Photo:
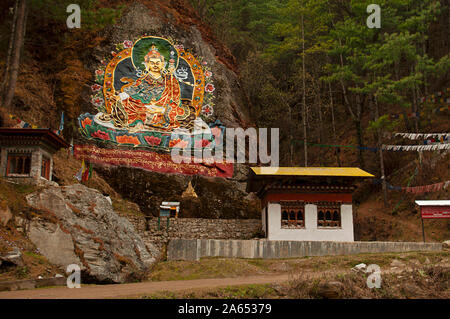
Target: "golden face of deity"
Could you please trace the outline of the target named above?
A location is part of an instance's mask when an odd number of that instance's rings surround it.
[[[148,70],[152,72],[159,73],[160,73],[164,66],[163,61],[159,58],[149,58],[146,64]]]

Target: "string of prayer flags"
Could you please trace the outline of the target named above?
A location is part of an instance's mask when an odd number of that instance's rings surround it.
[[[84,160],[83,158],[82,165],[82,166],[78,172],[74,177],[80,182],[88,181],[92,176],[92,163],[89,163],[89,170],[86,165]]]
[[[438,144],[434,141],[425,141],[423,145],[382,145],[381,149],[387,151],[416,151],[420,152],[425,151],[448,150],[450,149],[450,143],[442,144]],[[351,145],[334,145],[322,144],[310,143],[306,143],[311,146],[326,147],[349,148],[354,148],[364,150],[368,150],[373,152],[377,152],[379,148],[373,147],[363,147]],[[304,143],[304,141],[300,140],[292,140],[291,143]],[[443,138],[444,135],[441,135],[442,142],[447,142]],[[446,137],[449,134],[445,133]]]
[[[338,145],[320,144],[307,142],[307,145],[321,147],[326,147],[345,148],[354,148],[364,150],[368,150],[373,152],[377,152],[378,150],[378,148],[373,147],[369,147],[350,145]],[[291,143],[298,143],[302,144],[305,142],[302,140],[292,140]]]
[[[80,170],[78,172],[74,177],[80,182],[82,181],[83,174],[85,171],[85,163],[83,158],[81,169],[80,167]]]
[[[434,109],[433,109],[432,113],[435,114],[439,114],[445,111],[446,111],[450,110],[450,106],[440,106],[438,107]],[[450,104],[450,102],[446,102],[449,104]],[[450,101],[450,98],[447,100]]]
[[[85,170],[82,174],[82,181],[88,181],[92,176],[92,163],[89,163],[89,169],[85,168]]]
[[[393,135],[397,137],[398,136],[412,140],[419,140],[431,138],[436,138],[440,140],[443,139],[447,139],[450,135],[450,133],[394,133]]]
[[[409,118],[418,118],[425,115],[425,113],[423,112],[411,112],[413,113],[408,113],[406,116]],[[389,115],[390,119],[396,119],[402,118],[406,117],[402,114],[391,114]]]
[[[435,138],[429,139],[427,139],[423,141],[424,146],[425,145],[429,145],[443,143],[447,143],[449,142],[449,138],[448,137],[444,138],[442,135],[439,139],[433,139]]]
[[[387,189],[397,191],[403,191],[407,193],[418,194],[426,193],[431,192],[436,192],[447,188],[450,184],[450,179],[449,181],[437,183],[429,185],[410,187],[409,186],[405,187],[398,186],[394,186],[386,182]],[[374,179],[373,182],[375,184],[380,184],[383,182],[382,179]]]
[[[64,127],[64,110],[61,115],[61,119],[59,128],[56,134],[59,135],[61,135],[62,132]]]
[[[356,148],[363,150],[368,150],[376,153],[378,150],[378,148],[370,147],[362,147],[356,146]]]
[[[402,187],[400,186],[394,186],[387,182],[386,183],[387,189],[391,190],[400,191],[402,190]],[[373,184],[382,184],[383,180],[381,179],[372,179]]]
[[[425,151],[446,150],[450,150],[450,144],[436,144],[432,145],[382,145],[382,150],[391,151],[420,151],[418,152]]]
[[[11,119],[17,123],[14,126],[14,128],[37,128],[37,126],[36,125],[32,125],[11,114],[9,114],[10,119]]]
[[[74,148],[73,139],[73,135],[71,138],[70,147],[68,151],[70,156],[71,155],[74,156]]]
[[[401,189],[408,193],[419,194],[431,192],[436,192],[446,188],[449,185],[450,181],[445,181],[447,182],[442,182],[434,184],[422,186],[410,187],[405,187]]]
[[[434,94],[424,97],[422,97],[418,98],[418,102],[421,103],[429,102],[434,103],[438,102],[450,104],[450,97],[443,97],[449,94],[450,90],[450,88],[447,88],[446,92],[444,91],[439,91],[434,93]]]

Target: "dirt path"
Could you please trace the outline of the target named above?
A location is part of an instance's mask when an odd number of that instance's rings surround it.
[[[177,291],[206,288],[212,288],[236,285],[259,284],[284,282],[292,279],[288,273],[282,275],[271,275],[228,278],[200,279],[196,280],[167,281],[153,282],[147,282],[128,284],[85,286],[78,289],[71,289],[64,287],[14,291],[0,292],[0,299],[95,299],[114,298],[129,297],[161,291]]]

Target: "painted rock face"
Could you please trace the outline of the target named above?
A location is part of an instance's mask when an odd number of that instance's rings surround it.
[[[167,150],[174,144],[162,138],[161,133],[170,132],[176,129],[192,130],[194,121],[201,115],[205,118],[211,117],[213,113],[213,101],[215,88],[212,82],[212,73],[206,63],[191,53],[185,50],[183,45],[173,45],[169,40],[159,37],[146,35],[134,42],[127,40],[118,45],[116,50],[111,52],[112,58],[108,61],[102,59],[102,64],[95,74],[97,83],[91,86],[93,94],[91,101],[100,112],[95,115],[85,114],[80,116],[79,120],[82,133],[88,138],[100,139],[109,143],[137,145],[152,148],[158,147]],[[201,144],[206,146],[211,144],[212,140]],[[86,125],[88,117],[90,124]],[[195,145],[192,141],[188,145]]]

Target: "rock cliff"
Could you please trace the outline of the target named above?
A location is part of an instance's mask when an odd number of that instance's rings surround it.
[[[174,39],[195,54],[202,57],[211,68],[216,86],[216,96],[213,120],[218,119],[227,127],[247,127],[250,123],[247,97],[239,82],[235,60],[230,51],[213,37],[210,30],[199,19],[196,12],[184,1],[172,1],[168,3],[164,1],[146,1],[142,0],[131,3],[124,11],[119,21],[113,26],[107,28],[101,35],[104,40],[91,53],[86,55],[86,63],[93,75],[96,66],[101,64],[103,57],[110,56],[110,52],[115,50],[115,45],[129,39],[140,37],[146,34],[166,38]],[[85,107],[91,108],[89,86],[86,86]],[[90,111],[89,108],[83,111]]]
[[[206,61],[211,68],[215,85],[215,99],[214,114],[210,121],[220,120],[226,127],[246,127],[250,125],[247,96],[240,85],[235,59],[227,48],[215,40],[207,26],[202,23],[197,14],[185,1],[134,1],[124,11],[120,19],[115,25],[108,28],[100,35],[104,40],[85,56],[85,63],[93,75],[98,64],[115,49],[115,44],[128,39],[134,39],[144,34],[173,39]],[[258,202],[247,198],[245,191],[246,167],[242,165],[235,165],[233,178],[229,179],[195,177],[184,175],[164,174],[125,167],[110,167],[95,165],[95,170],[122,196],[138,204],[143,212],[149,215],[156,215],[162,201],[181,201],[181,195],[190,181],[194,181],[194,188],[200,198],[193,200],[182,200],[182,216],[214,218],[257,218],[259,214]],[[95,112],[90,104],[90,88],[86,84],[84,111]],[[75,143],[87,143],[80,138]]]
[[[124,197],[138,204],[142,212],[150,215],[157,216],[162,201],[181,201],[180,217],[215,218],[231,219],[236,218],[260,218],[260,207],[259,200],[254,196],[248,194],[242,189],[244,183],[234,180],[219,178],[170,174],[165,174],[124,167],[103,167],[97,166],[96,170],[109,184],[113,188]],[[198,197],[182,197],[183,193],[188,187],[190,181]]]

